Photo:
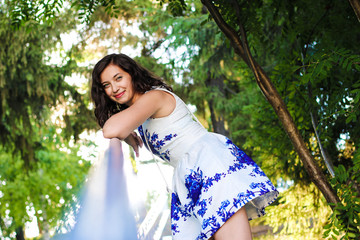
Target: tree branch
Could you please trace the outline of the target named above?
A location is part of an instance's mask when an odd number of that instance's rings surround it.
[[[232,28],[226,23],[217,9],[212,3],[211,0],[201,0],[201,1],[207,8],[214,20],[217,24],[221,30],[230,41],[236,53],[244,59],[245,63],[249,65],[249,64],[246,60],[246,58],[243,46],[242,47],[242,42],[238,36],[235,30]]]
[[[313,97],[311,84],[309,81],[308,86],[308,93],[310,105],[310,115],[314,132],[316,137],[321,154],[324,160],[326,166],[328,170],[332,177],[334,177],[335,176],[334,167],[331,159],[328,153],[324,147],[323,146],[318,129],[317,130],[318,124],[317,118],[316,115],[312,112],[314,112],[313,109],[314,108],[312,103]]]
[[[354,11],[356,16],[357,16],[358,21],[360,22],[360,1],[358,0],[349,0],[350,3]]]
[[[236,53],[239,54],[246,63],[253,71],[257,82],[261,90],[270,104],[271,104],[290,139],[295,149],[303,163],[306,170],[309,176],[325,197],[328,203],[333,203],[330,205],[333,209],[337,204],[341,203],[333,188],[331,186],[320,168],[314,160],[296,126],[284,102],[268,76],[258,63],[252,57],[247,43],[245,30],[240,22],[239,24],[241,37],[241,40],[237,33],[237,32],[226,23],[219,12],[214,5],[211,0],[202,0],[202,2],[208,9],[210,13],[219,27],[231,42],[232,45]],[[239,8],[238,9],[238,16],[240,15]]]
[[[255,76],[257,83],[260,87],[265,97],[269,96],[270,93],[269,88],[273,88],[273,86],[267,86],[263,84],[263,82],[260,77],[259,72],[256,68],[255,62],[250,51],[249,45],[247,39],[247,35],[243,25],[241,21],[240,14],[240,7],[237,1],[233,0],[234,6],[235,8],[238,21],[238,25],[240,29],[241,39],[242,44],[245,54],[247,60],[249,64],[248,64],[252,70]]]

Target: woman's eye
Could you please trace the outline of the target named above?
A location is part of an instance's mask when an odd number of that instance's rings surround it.
[[[119,76],[115,79],[118,81],[122,79],[122,76]]]
[[[108,84],[105,84],[104,83],[103,88],[107,88],[111,85]]]

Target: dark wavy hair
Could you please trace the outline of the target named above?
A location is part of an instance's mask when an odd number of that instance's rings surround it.
[[[107,66],[112,64],[118,66],[130,75],[132,79],[132,84],[135,92],[140,93],[144,93],[156,87],[162,87],[168,90],[172,91],[172,88],[162,81],[162,79],[156,76],[136,62],[136,61],[124,54],[110,54],[101,59],[95,66],[92,73],[91,97],[95,105],[95,109],[94,111],[98,124],[102,127],[108,119],[114,114],[123,110],[127,108],[127,106],[123,104],[119,104],[110,99],[106,94],[102,85],[100,77],[101,74]]]

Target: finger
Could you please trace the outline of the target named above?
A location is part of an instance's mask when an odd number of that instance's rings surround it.
[[[141,138],[135,133],[136,134],[132,136],[134,136],[134,140],[137,145],[140,145],[141,141]]]
[[[143,142],[140,136],[138,136],[137,139],[138,145],[141,147],[143,147]]]
[[[139,150],[138,145],[136,145],[133,147],[136,157],[139,157]]]

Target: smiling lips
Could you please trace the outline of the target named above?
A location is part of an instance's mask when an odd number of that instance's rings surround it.
[[[125,91],[124,91],[120,93],[114,96],[114,97],[118,99],[119,98],[120,98],[124,95]]]

